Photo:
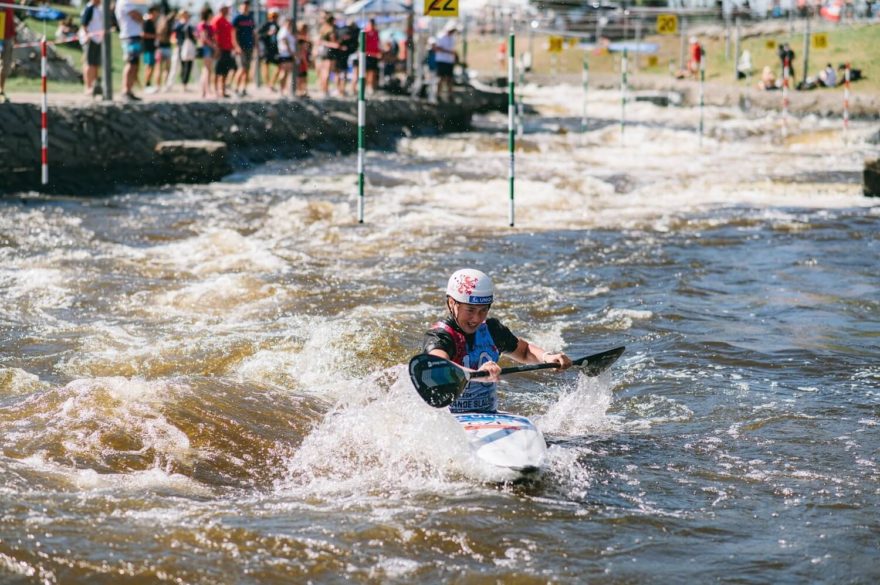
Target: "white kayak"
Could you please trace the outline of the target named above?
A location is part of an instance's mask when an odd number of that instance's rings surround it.
[[[487,414],[483,413],[463,413],[454,415],[467,434],[471,447],[479,460],[491,466],[494,475],[499,475],[503,481],[513,481],[535,477],[541,473],[547,461],[547,447],[541,431],[527,418],[506,413]]]

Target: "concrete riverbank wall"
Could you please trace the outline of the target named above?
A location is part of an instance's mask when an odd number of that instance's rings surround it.
[[[184,168],[212,158],[198,156],[191,163],[186,156],[167,156],[160,145],[168,141],[211,141],[225,143],[231,167],[238,168],[274,158],[302,156],[314,151],[349,153],[357,149],[357,104],[354,100],[328,100],[314,101],[158,102],[146,103],[97,103],[88,105],[49,107],[49,185],[40,185],[40,107],[32,104],[5,104],[0,110],[0,194],[34,191],[80,195],[98,194],[129,186],[215,178],[214,169]],[[373,99],[367,104],[366,137],[368,148],[385,148],[401,137],[467,130],[473,114],[506,108],[506,95],[467,88],[459,92],[452,103],[434,104],[406,97]]]

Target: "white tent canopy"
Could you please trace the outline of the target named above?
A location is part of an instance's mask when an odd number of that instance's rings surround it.
[[[411,8],[405,4],[402,0],[359,0],[346,8],[344,12],[346,15],[369,14],[397,14],[409,12]]]

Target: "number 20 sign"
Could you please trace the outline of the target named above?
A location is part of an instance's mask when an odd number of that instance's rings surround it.
[[[677,15],[673,14],[661,14],[657,16],[657,21],[656,25],[658,34],[666,34],[670,35],[678,33],[678,22]]]

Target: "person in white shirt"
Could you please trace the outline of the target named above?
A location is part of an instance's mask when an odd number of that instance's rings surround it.
[[[293,73],[295,64],[294,59],[296,52],[296,39],[294,33],[292,20],[288,19],[281,27],[277,34],[278,60],[278,67],[275,76],[270,85],[270,89],[274,91],[275,86],[278,85],[282,97],[290,88],[290,77]]]
[[[123,98],[138,101],[141,100],[133,94],[132,90],[139,73],[140,58],[142,50],[143,19],[144,5],[138,3],[134,0],[118,0],[116,4],[115,15],[119,26],[120,36],[125,62],[123,73]]]
[[[438,97],[444,96],[444,86],[446,90],[447,99],[451,99],[453,87],[453,74],[454,66],[457,60],[457,54],[455,50],[455,39],[454,34],[458,29],[454,23],[447,26],[443,33],[437,39],[434,45],[435,59],[439,81],[438,86]]]
[[[102,61],[101,49],[104,32],[104,21],[101,0],[91,0],[84,10],[81,16],[80,41],[83,46],[83,66],[84,94],[89,95],[95,94],[98,69]]]
[[[819,75],[819,82],[826,87],[835,87],[837,84],[837,75],[835,70],[829,62],[826,67]]]

